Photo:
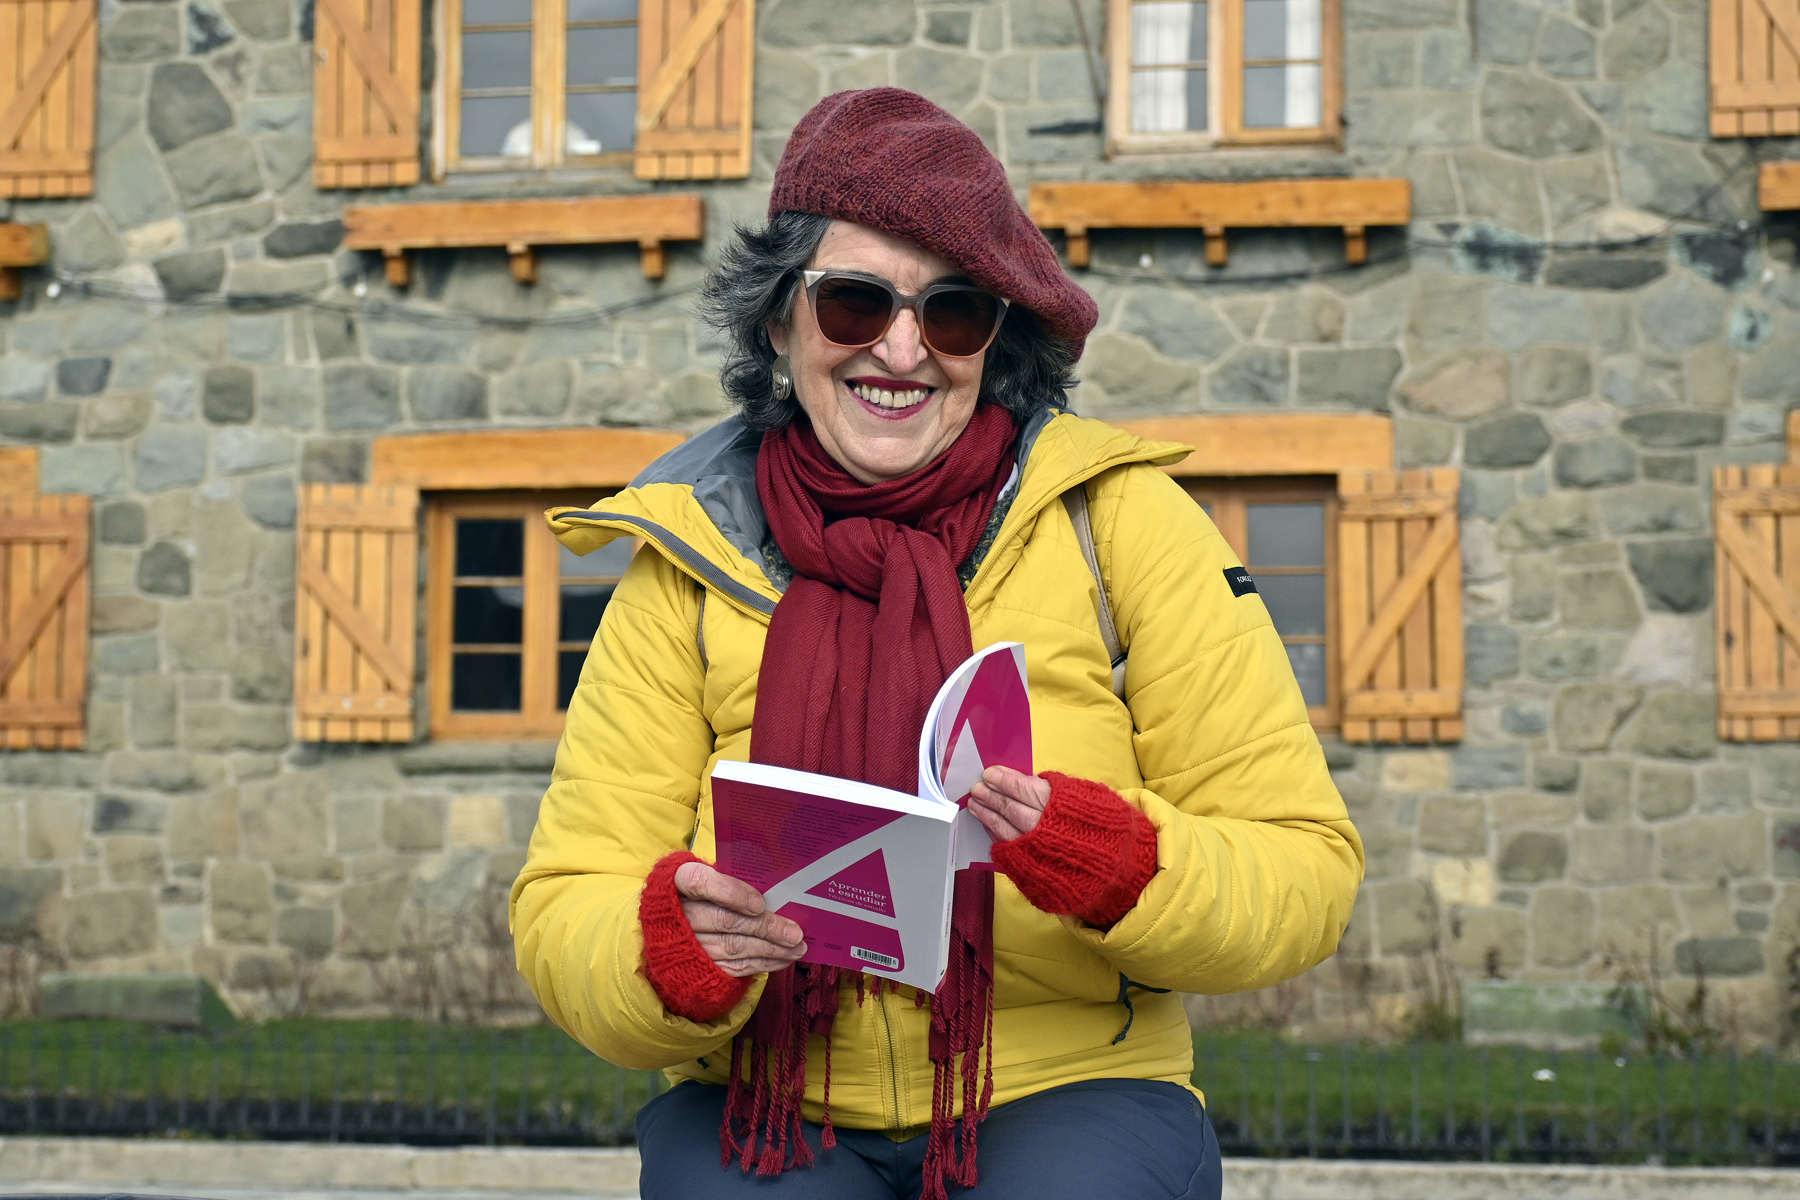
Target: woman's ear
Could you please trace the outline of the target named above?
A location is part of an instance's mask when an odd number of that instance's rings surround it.
[[[766,328],[771,345],[778,354],[786,354],[788,349],[788,329],[775,319],[767,322]]]

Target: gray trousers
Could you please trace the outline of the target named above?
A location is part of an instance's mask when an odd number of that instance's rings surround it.
[[[1114,1196],[1143,1200],[1218,1200],[1222,1187],[1219,1150],[1206,1114],[1191,1092],[1171,1083],[1130,1079],[1107,1079],[1065,1084],[992,1109],[978,1132],[979,1185],[971,1190],[949,1184],[951,1196],[979,1196],[987,1200],[1085,1200]],[[819,1154],[819,1126],[807,1122],[804,1135],[817,1156],[815,1164],[766,1179],[720,1163],[719,1133],[726,1088],[687,1081],[651,1101],[639,1113],[635,1127],[642,1160],[640,1191],[643,1200],[705,1200],[754,1196],[784,1200],[917,1200],[927,1136],[896,1143],[880,1132],[836,1127],[837,1148]]]

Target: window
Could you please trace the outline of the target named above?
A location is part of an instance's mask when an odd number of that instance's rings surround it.
[[[549,739],[560,735],[567,706],[601,617],[636,548],[632,539],[620,539],[586,556],[577,556],[557,543],[543,522],[543,510],[559,504],[586,506],[597,500],[595,493],[500,492],[447,494],[427,501],[428,620],[428,679],[433,737],[467,739]]]
[[[1188,479],[1182,483],[1202,506],[1252,575],[1288,654],[1315,727],[1336,727],[1338,704],[1336,611],[1332,601],[1335,570],[1337,483],[1335,477],[1282,477],[1251,480]]]
[[[464,170],[533,168],[630,163],[635,136],[638,77],[638,0],[444,0],[440,40],[445,67],[443,115],[447,167]]]
[[[1108,0],[1108,52],[1111,77],[1117,82],[1108,99],[1109,151],[1173,151],[1219,144],[1276,144],[1332,141],[1339,135],[1338,0]]]

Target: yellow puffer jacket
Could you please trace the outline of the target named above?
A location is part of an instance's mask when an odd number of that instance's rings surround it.
[[[1189,448],[1148,442],[1093,420],[1047,413],[1021,439],[1022,468],[1012,505],[965,592],[976,648],[1011,639],[1026,646],[1037,767],[1106,782],[1147,815],[1158,831],[1158,871],[1132,910],[1106,932],[1038,911],[999,875],[995,919],[994,1102],[1000,1105],[1054,1085],[1107,1076],[1189,1082],[1192,1041],[1178,992],[1225,993],[1263,987],[1294,976],[1334,952],[1362,874],[1362,846],[1331,780],[1281,643],[1258,595],[1234,596],[1223,574],[1239,562],[1201,509],[1156,466],[1178,461]],[[765,527],[752,482],[757,439],[732,420],[670,453],[629,488],[588,510],[552,510],[552,527],[565,545],[583,554],[621,535],[646,539],[608,607],[574,697],[525,868],[511,892],[519,968],[552,1019],[600,1056],[628,1068],[664,1068],[672,1080],[725,1081],[725,1050],[761,996],[760,979],[733,1011],[702,1025],[668,1013],[643,975],[638,896],[652,863],[684,845],[714,857],[709,771],[718,759],[746,759],[769,615],[780,594],[760,564]],[[845,1127],[913,1131],[931,1117],[928,1013],[906,992],[841,1006],[833,1036],[832,1119]],[[1098,556],[1128,660],[1125,704],[1116,699],[1097,621],[1097,593],[1060,494],[1085,482]],[[805,1116],[819,1121],[824,1054],[810,1054]],[[1126,1037],[1122,982],[1128,978],[1135,1017]]]

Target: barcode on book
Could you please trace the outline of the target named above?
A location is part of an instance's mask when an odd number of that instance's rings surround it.
[[[877,965],[891,970],[900,968],[901,963],[898,958],[860,947],[853,946],[849,949],[851,957]]]

